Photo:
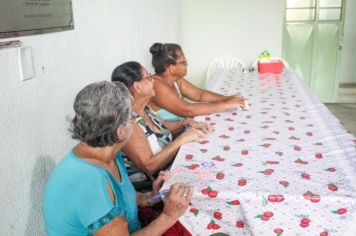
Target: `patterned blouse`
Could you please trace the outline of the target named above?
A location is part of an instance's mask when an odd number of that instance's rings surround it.
[[[136,118],[135,122],[140,125],[146,136],[148,142],[150,146],[151,150],[154,155],[158,153],[170,143],[172,142],[172,135],[169,129],[165,127],[162,121],[158,115],[152,110],[148,106],[144,110],[148,116],[153,122],[160,130],[160,133],[155,133],[152,129],[142,117]],[[133,162],[126,156],[124,158],[129,177],[132,182],[135,182],[147,180],[147,176],[137,168]]]

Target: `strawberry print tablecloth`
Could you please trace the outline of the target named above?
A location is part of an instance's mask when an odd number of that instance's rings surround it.
[[[213,123],[215,131],[200,141],[184,145],[180,150],[171,169],[174,175],[183,171],[201,176],[199,184],[193,184],[194,194],[190,207],[179,221],[194,235],[211,235],[217,233],[224,233],[228,235],[267,235],[271,236],[294,235],[306,236],[311,235],[325,236],[330,235],[350,236],[356,234],[352,229],[356,223],[356,193],[355,189],[356,167],[356,158],[355,137],[347,131],[292,70],[286,70],[281,74],[267,74],[261,75],[255,72],[245,74],[236,70],[219,69],[215,74],[210,89],[216,92],[228,95],[239,93],[247,99],[251,107],[248,111],[236,110],[206,116],[196,117],[196,120]]]

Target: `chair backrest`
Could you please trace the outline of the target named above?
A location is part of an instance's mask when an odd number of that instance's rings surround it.
[[[245,63],[240,59],[236,57],[229,56],[225,56],[223,57],[219,57],[213,60],[209,65],[207,69],[206,76],[206,84],[208,85],[211,78],[211,77],[218,68],[241,68],[242,71],[244,71],[246,67],[245,68]]]
[[[270,60],[278,60],[282,61],[285,68],[289,68],[289,66],[288,62],[284,59],[280,57],[271,57]],[[257,70],[257,64],[259,59],[258,58],[256,59],[250,64],[249,71],[253,71]]]

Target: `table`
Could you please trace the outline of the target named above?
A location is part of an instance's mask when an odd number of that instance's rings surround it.
[[[333,235],[356,235],[352,228],[356,223],[356,139],[340,123],[308,88],[293,70],[286,70],[281,74],[259,74],[255,72],[245,74],[235,69],[218,69],[215,74],[210,89],[221,94],[242,94],[250,103],[249,111],[235,110],[195,118],[199,121],[213,122],[215,131],[199,142],[191,143],[182,146],[171,168],[173,176],[183,173],[200,176],[198,181],[193,184],[194,192],[190,207],[179,220],[193,235],[211,235],[218,232],[230,235],[267,235],[271,236],[294,235]]]

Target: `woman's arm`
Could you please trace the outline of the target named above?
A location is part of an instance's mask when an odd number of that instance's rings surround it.
[[[188,123],[184,120],[176,121],[168,121],[161,119],[165,127],[169,129],[171,133],[174,133],[183,129],[185,124]]]
[[[164,183],[165,182],[170,178],[171,174],[169,170],[165,171],[160,171],[157,177],[153,182],[152,187],[152,191],[153,192],[145,193],[136,192],[137,206],[140,207],[151,206],[161,201],[161,198],[160,198],[156,200],[149,199],[151,198],[157,194],[158,194]]]
[[[208,123],[204,122],[199,122],[192,119],[184,119],[186,120],[176,121],[165,121],[163,120],[164,125],[173,133],[183,129],[183,128],[186,129],[187,127],[191,127],[195,129],[197,129],[201,131],[205,134],[211,133],[213,130],[212,126]]]
[[[161,213],[157,218],[148,225],[140,230],[130,235],[137,236],[159,236],[161,235],[174,224],[178,220],[171,217],[164,213]],[[115,218],[108,223],[96,231],[93,235],[96,236],[129,236],[128,227],[128,223],[124,217],[120,216]]]
[[[163,212],[153,221],[149,225],[134,233],[130,235],[135,236],[160,236],[171,227],[174,225],[177,220],[186,210],[188,206],[192,196],[193,192],[191,188],[186,188],[178,185],[174,185],[171,189],[168,195],[165,200],[165,206]],[[102,227],[94,233],[94,236],[129,236],[128,227],[128,223],[124,217],[120,216],[115,218],[107,224]]]
[[[236,97],[228,97],[226,100],[222,101],[206,103],[194,103],[194,104],[186,102],[178,96],[178,95],[173,89],[159,81],[160,80],[155,80],[154,87],[156,94],[154,98],[153,97],[153,102],[160,107],[165,109],[179,116],[186,117],[192,117],[202,115],[212,114],[226,110],[240,107],[244,107],[244,100],[240,98]]]
[[[183,78],[179,80],[179,84],[182,92],[184,96],[194,101],[201,102],[218,102],[227,100],[231,97],[222,95],[206,90],[197,87],[192,84],[188,81]]]
[[[182,184],[176,183],[171,187],[169,192],[164,201],[164,208],[162,213],[153,221],[147,226],[141,230],[134,233],[133,235],[138,236],[148,235],[150,236],[161,235],[175,223],[181,215],[183,215],[187,208],[192,197],[193,191],[191,187],[186,187]]]
[[[147,139],[143,131],[139,125],[135,122],[132,135],[129,140],[125,146],[122,150],[135,164],[138,168],[147,174],[151,175],[164,168],[174,157],[180,146],[185,143],[193,141],[204,135],[201,131],[197,130],[190,129],[188,130],[178,137],[159,152],[153,156],[153,154]]]

